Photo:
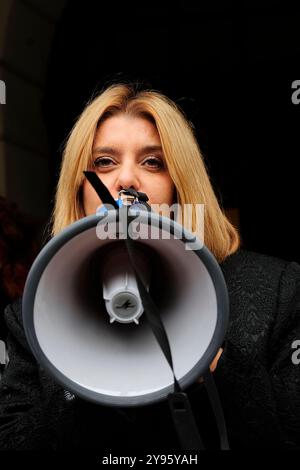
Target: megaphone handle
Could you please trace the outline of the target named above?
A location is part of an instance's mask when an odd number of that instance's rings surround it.
[[[177,393],[172,393],[168,395],[168,400],[171,411],[172,416],[180,443],[183,450],[205,450],[202,439],[199,433],[198,429],[192,410],[187,394],[183,392]]]

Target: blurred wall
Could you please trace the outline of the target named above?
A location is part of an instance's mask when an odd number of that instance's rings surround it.
[[[0,78],[6,83],[6,104],[0,105],[0,194],[8,199],[17,203],[21,210],[41,220],[47,219],[49,208],[49,196],[51,189],[49,183],[49,149],[42,107],[47,64],[53,36],[65,2],[64,0],[1,0],[0,5]]]

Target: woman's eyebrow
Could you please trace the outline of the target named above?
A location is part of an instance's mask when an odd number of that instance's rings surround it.
[[[97,147],[94,149],[93,150],[93,154],[98,153],[107,153],[119,155],[122,153],[116,148],[111,146],[103,146],[101,147]]]
[[[114,154],[118,156],[121,154],[121,151],[115,147],[109,146],[101,146],[94,149],[93,150],[93,154],[98,153],[107,153]],[[138,154],[143,154],[149,152],[162,151],[162,146],[160,145],[146,145],[139,150]]]
[[[143,147],[142,147],[139,152],[141,154],[145,153],[150,152],[162,151],[162,149],[161,145],[148,145]]]

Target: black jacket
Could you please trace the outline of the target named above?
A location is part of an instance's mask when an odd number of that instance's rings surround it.
[[[293,342],[300,339],[300,266],[296,263],[244,250],[240,250],[220,264],[227,284],[230,302],[230,319],[224,350],[214,374],[225,414],[231,448],[269,448],[300,449],[300,365],[291,359],[295,351],[292,347]],[[0,384],[0,449],[77,449],[130,448],[144,450],[180,449],[167,402],[131,409],[111,408],[86,402],[68,393],[40,368],[31,353],[25,338],[22,324],[21,299],[6,308],[5,315],[9,333],[8,345],[10,361]],[[218,438],[203,384],[195,383],[186,390],[189,396],[199,428],[207,448],[218,448]]]

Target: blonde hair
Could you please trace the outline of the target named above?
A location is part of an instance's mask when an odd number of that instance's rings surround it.
[[[220,205],[214,192],[194,133],[182,110],[171,100],[157,91],[151,90],[144,90],[136,91],[133,86],[126,84],[115,84],[110,86],[94,99],[89,102],[75,124],[69,135],[64,149],[59,180],[57,187],[54,210],[52,217],[52,236],[56,235],[68,225],[83,217],[84,213],[80,194],[84,176],[83,171],[89,168],[95,133],[102,118],[119,113],[126,113],[133,116],[141,116],[152,120],[156,125],[160,138],[167,167],[177,192],[177,201],[183,208],[185,203],[193,205],[204,204],[204,235],[200,225],[199,214],[192,208],[192,231],[197,235],[204,238],[204,243],[220,263],[240,247],[240,239],[237,229],[230,223]],[[181,220],[183,226],[185,220]]]

